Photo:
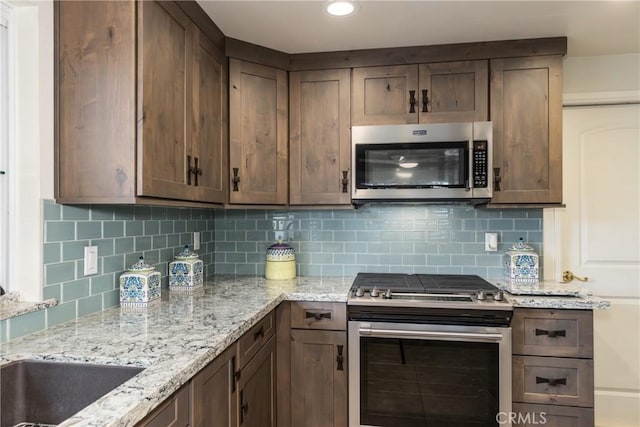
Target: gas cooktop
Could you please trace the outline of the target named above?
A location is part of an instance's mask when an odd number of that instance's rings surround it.
[[[369,273],[359,273],[353,283],[348,300],[348,305],[371,306],[391,306],[439,308],[508,310],[512,309],[512,304],[508,301],[503,292],[479,276],[471,275],[419,274]]]

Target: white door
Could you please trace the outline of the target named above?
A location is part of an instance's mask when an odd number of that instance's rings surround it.
[[[554,278],[558,280],[563,270],[570,270],[578,276],[588,276],[589,280],[584,285],[596,295],[611,301],[611,309],[594,312],[595,422],[597,426],[616,427],[640,427],[640,123],[640,107],[636,105],[615,105],[611,106],[565,107],[563,111],[563,179],[565,208],[553,211],[556,240],[556,256]]]

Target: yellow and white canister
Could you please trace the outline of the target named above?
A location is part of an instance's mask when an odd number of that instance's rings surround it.
[[[281,280],[292,279],[296,277],[296,266],[294,249],[286,243],[280,241],[272,245],[267,249],[266,255],[265,278],[273,280]]]

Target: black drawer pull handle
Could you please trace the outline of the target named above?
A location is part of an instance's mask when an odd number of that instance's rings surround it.
[[[546,335],[550,338],[559,337],[566,337],[566,330],[544,330],[535,328],[535,335],[538,336],[542,335]]]
[[[265,335],[264,326],[260,326],[259,330],[254,333],[254,341],[256,341],[260,338],[263,338]]]
[[[337,347],[338,355],[336,359],[337,363],[337,370],[339,371],[343,371],[344,369],[343,364],[344,360],[343,353],[343,345],[337,345]]]
[[[422,90],[423,101],[422,102],[422,112],[429,112],[428,109],[428,101],[429,103],[428,94],[428,90]]]
[[[538,384],[547,383],[549,386],[566,385],[566,378],[550,379],[536,376],[536,384]]]
[[[346,171],[342,171],[342,178],[341,182],[342,186],[342,193],[348,193],[348,187],[349,183],[348,176],[348,170],[344,170]]]
[[[332,316],[330,312],[323,312],[325,313],[317,312],[305,312],[305,317],[306,319],[313,318],[318,321],[322,320],[323,318],[326,319],[330,320]]]
[[[240,423],[238,424],[242,425],[244,421],[244,416],[248,411],[248,403],[244,401],[244,390],[240,390]]]
[[[231,190],[235,192],[239,191],[238,185],[240,182],[240,178],[238,174],[239,172],[239,168],[232,168],[233,174],[232,185],[233,183],[233,190]]]
[[[409,113],[415,113],[416,111],[415,107],[416,105],[416,99],[415,95],[416,91],[414,90],[410,90],[409,92],[410,98],[409,102],[410,104],[410,108]]]

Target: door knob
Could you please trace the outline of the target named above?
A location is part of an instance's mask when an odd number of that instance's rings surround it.
[[[574,280],[574,279],[582,282],[586,282],[590,279],[587,277],[581,277],[574,275],[574,273],[570,271],[564,271],[562,275],[562,283],[568,283]]]

